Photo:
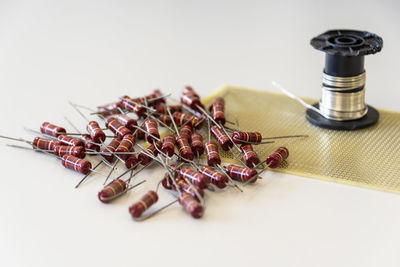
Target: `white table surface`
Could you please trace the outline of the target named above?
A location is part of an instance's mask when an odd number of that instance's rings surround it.
[[[367,102],[375,107],[399,111],[400,3],[395,1],[308,1],[301,2],[255,1],[0,1],[0,80],[1,134],[30,139],[33,135],[24,131],[23,126],[37,128],[44,120],[66,125],[63,116],[68,116],[83,127],[85,122],[68,106],[67,99],[93,107],[111,101],[124,94],[141,95],[157,87],[178,97],[182,85],[191,84],[204,97],[224,83],[274,91],[270,84],[273,78],[300,96],[319,97],[324,55],[309,45],[310,39],[326,30],[336,28],[351,28],[371,31],[383,37],[384,47],[381,53],[366,58],[367,82]],[[398,195],[289,175],[267,172],[257,186],[247,187],[243,195],[231,189],[219,194],[208,194],[206,215],[200,220],[193,220],[176,204],[146,222],[135,223],[126,210],[145,190],[152,188],[163,172],[157,167],[140,175],[149,181],[145,185],[109,205],[100,204],[96,196],[103,179],[97,176],[77,190],[73,188],[81,176],[62,167],[58,161],[48,156],[4,146],[8,141],[1,140],[0,266],[399,266],[400,199]],[[168,196],[162,195],[159,204],[169,201]]]

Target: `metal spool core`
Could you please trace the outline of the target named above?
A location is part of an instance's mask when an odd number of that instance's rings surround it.
[[[312,39],[311,44],[314,48],[322,51],[326,53],[325,66],[322,79],[322,95],[319,103],[314,104],[320,111],[319,113],[310,109],[307,110],[306,117],[311,123],[320,127],[339,130],[353,130],[367,127],[377,123],[380,114],[373,108],[365,104],[365,86],[366,76],[364,68],[364,55],[373,54],[378,52],[382,49],[383,39],[373,33],[350,30],[330,30]]]

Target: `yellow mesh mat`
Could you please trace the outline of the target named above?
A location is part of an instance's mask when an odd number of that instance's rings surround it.
[[[241,130],[250,131],[258,131],[262,133],[263,137],[299,134],[309,134],[308,138],[278,139],[274,144],[260,145],[254,147],[260,159],[264,159],[279,146],[285,146],[289,149],[290,155],[286,163],[276,170],[292,174],[367,187],[386,191],[400,193],[400,113],[380,110],[380,118],[378,123],[370,128],[354,131],[336,131],[324,129],[314,126],[305,119],[305,108],[285,95],[230,86],[223,86],[212,95],[204,99],[204,104],[209,105],[216,96],[223,96],[225,100],[226,118],[231,121],[239,120]],[[225,161],[233,161],[232,154],[223,152],[220,148],[221,155]],[[308,103],[314,103],[318,100],[303,98]]]

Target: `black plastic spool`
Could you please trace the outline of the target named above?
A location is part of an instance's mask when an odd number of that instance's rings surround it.
[[[374,54],[382,50],[383,42],[382,38],[372,33],[353,30],[330,30],[312,39],[310,43],[316,49],[325,52],[325,65],[324,72],[330,76],[343,77],[348,77],[360,75],[364,72],[364,55]],[[379,112],[374,108],[368,105],[368,111],[365,116],[359,119],[355,120],[339,121],[327,119],[318,113],[310,109],[306,110],[306,117],[308,121],[317,126],[324,128],[336,130],[354,130],[368,127],[376,123],[379,118]],[[312,105],[318,109],[319,103]],[[361,90],[364,88],[359,88],[355,90]]]

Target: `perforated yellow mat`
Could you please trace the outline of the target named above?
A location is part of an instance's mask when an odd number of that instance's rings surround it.
[[[396,193],[400,193],[400,113],[380,110],[380,118],[378,123],[370,128],[354,131],[336,131],[324,129],[314,126],[305,119],[305,108],[285,95],[230,86],[223,86],[212,95],[204,99],[204,104],[209,105],[214,97],[223,96],[226,102],[225,106],[227,119],[231,121],[239,120],[241,130],[262,132],[263,137],[299,134],[309,134],[308,138],[278,139],[275,144],[255,146],[255,150],[262,160],[280,146],[286,146],[291,152],[286,164],[275,170],[293,174],[367,187]],[[232,154],[220,151],[222,156],[229,161],[233,159]],[[306,102],[312,104],[318,100],[303,98]]]

